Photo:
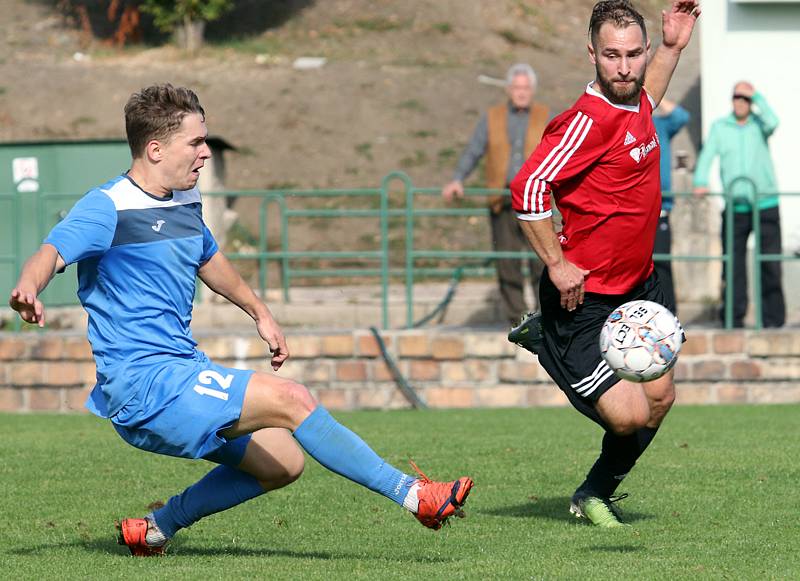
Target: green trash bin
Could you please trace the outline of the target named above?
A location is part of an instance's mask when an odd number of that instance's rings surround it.
[[[130,164],[130,153],[126,140],[63,141],[0,143],[0,285],[6,297],[15,283],[24,260],[37,249],[51,228],[64,217],[77,200],[88,190],[127,170]],[[47,306],[62,306],[79,304],[76,294],[77,280],[74,264],[63,274],[56,277],[41,296]]]

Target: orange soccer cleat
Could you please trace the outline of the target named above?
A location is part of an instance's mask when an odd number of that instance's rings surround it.
[[[146,538],[148,527],[148,521],[144,518],[129,518],[115,523],[118,533],[118,544],[127,546],[133,556],[163,556],[165,553],[166,543],[159,545],[151,545],[147,543]]]
[[[420,476],[418,483],[419,487],[417,491],[418,507],[415,517],[425,526],[434,530],[440,530],[449,517],[454,515],[460,518],[465,516],[462,509],[473,485],[472,479],[468,477],[462,477],[454,481],[446,482],[438,482],[430,480],[417,466],[414,462],[410,460],[410,463]]]

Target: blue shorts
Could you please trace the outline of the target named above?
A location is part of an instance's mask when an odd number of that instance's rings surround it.
[[[171,358],[157,362],[140,379],[136,395],[121,408],[119,412],[110,418],[117,432],[129,444],[146,451],[186,458],[204,458],[218,463],[235,466],[240,463],[251,436],[243,436],[229,441],[218,433],[229,427],[239,419],[247,386],[254,371],[229,368],[215,364],[202,354],[196,359]]]

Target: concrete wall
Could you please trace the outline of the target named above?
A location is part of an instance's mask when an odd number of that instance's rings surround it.
[[[567,406],[567,402],[532,355],[506,342],[505,333],[463,329],[444,331],[394,331],[385,333],[385,340],[402,373],[430,406],[437,408]],[[800,402],[800,331],[708,331],[691,329],[676,369],[679,403],[689,404]],[[279,374],[306,384],[323,404],[331,409],[400,408],[409,407],[393,380],[372,335],[366,331],[332,331],[324,335],[317,333],[291,333],[288,337],[292,357]],[[31,411],[84,412],[83,403],[94,382],[94,366],[87,341],[77,334],[50,333],[46,336],[32,334],[0,334],[0,411],[25,412]],[[269,371],[263,342],[247,334],[199,335],[200,348],[221,364]]]

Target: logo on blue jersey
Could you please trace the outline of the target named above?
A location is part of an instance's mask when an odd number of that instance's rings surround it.
[[[161,219],[157,220],[155,224],[150,227],[156,232],[160,232],[162,227],[165,223],[165,220],[159,220]]]

